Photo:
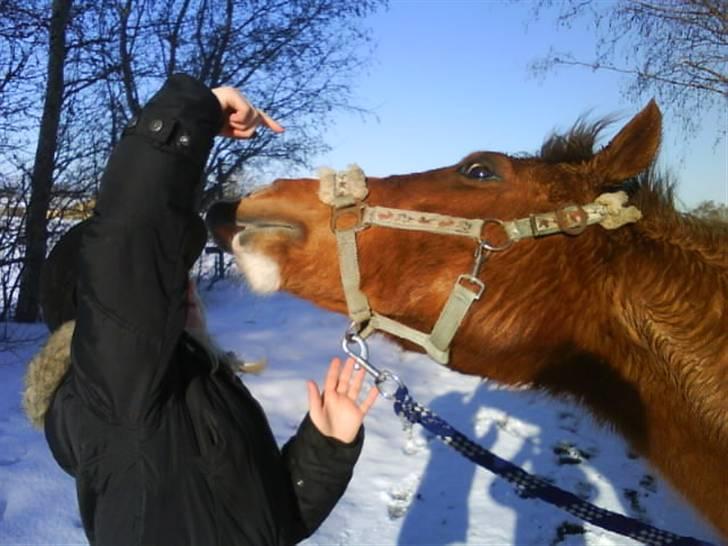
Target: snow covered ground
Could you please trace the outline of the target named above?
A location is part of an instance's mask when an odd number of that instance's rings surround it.
[[[627,545],[635,542],[583,524],[569,515],[542,502],[518,497],[510,485],[468,462],[417,427],[406,431],[387,401],[380,398],[366,421],[367,435],[362,456],[347,494],[318,532],[307,541],[306,545],[440,545],[451,544],[496,545]],[[431,408],[478,442],[500,455],[608,509],[644,519],[661,528],[719,543],[716,534],[613,434],[596,425],[579,407],[524,391],[511,391],[443,369],[423,356],[407,353],[377,338],[371,344],[373,363],[399,373],[416,399]],[[248,360],[266,356],[270,364],[261,376],[244,376],[244,381],[263,405],[281,444],[293,433],[307,408],[305,378],[320,380],[331,356],[340,354],[340,341],[347,320],[284,294],[263,298],[251,295],[241,285],[225,282],[202,294],[208,306],[210,327],[223,347],[233,349]],[[25,421],[19,405],[25,365],[45,336],[43,326],[3,325],[16,337],[30,340],[0,352],[0,546],[86,544],[77,511],[73,481],[56,466],[42,436]]]

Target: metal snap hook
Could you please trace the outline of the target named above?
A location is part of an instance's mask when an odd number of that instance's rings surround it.
[[[383,397],[387,399],[393,399],[399,388],[404,386],[398,376],[387,370],[380,370],[369,362],[369,353],[366,341],[349,327],[342,340],[342,349],[347,355],[355,360],[355,369],[364,368],[366,372],[373,376],[375,385]],[[357,346],[352,350],[352,345]],[[359,349],[357,353],[355,349]]]
[[[369,371],[367,367],[371,367],[368,361],[369,357],[369,353],[368,346],[363,338],[357,334],[350,331],[347,332],[342,340],[342,349],[347,355],[355,360],[355,369],[358,369],[363,366]],[[351,345],[355,345],[358,349],[358,353],[351,349]]]
[[[354,368],[357,370],[363,367],[367,373],[373,376],[376,381],[381,375],[381,371],[369,362],[369,354],[368,347],[365,340],[357,334],[347,331],[342,341],[342,348],[346,355],[354,359],[355,363]],[[351,345],[356,345],[358,352],[352,349]]]
[[[478,241],[478,244],[475,251],[474,256],[474,260],[473,265],[470,276],[477,278],[479,275],[483,264],[487,259],[490,252],[482,241]]]

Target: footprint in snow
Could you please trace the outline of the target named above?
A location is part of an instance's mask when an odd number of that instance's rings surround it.
[[[650,493],[657,493],[657,483],[655,477],[649,474],[645,474],[641,479],[639,483],[642,488],[646,491]]]
[[[551,546],[556,546],[566,541],[569,536],[575,536],[585,535],[586,533],[584,526],[579,523],[574,523],[566,521],[563,521],[560,526],[556,530],[556,535],[551,542]]]
[[[642,500],[649,496],[650,493],[640,492],[635,489],[625,488],[621,491],[628,502],[628,506],[632,516],[645,523],[652,523],[645,507],[642,503]]]
[[[387,493],[388,498],[387,509],[389,518],[393,520],[404,516],[415,498],[419,499],[419,494],[415,494],[418,488],[419,480],[417,476],[411,475],[401,483],[393,486]]]
[[[351,536],[352,534],[350,530],[345,529],[339,533],[338,538],[337,545],[340,546],[351,544]]]
[[[404,445],[402,448],[402,452],[406,455],[416,455],[427,449],[428,442],[431,441],[432,437],[428,435],[424,437],[416,432],[411,426],[405,426],[406,436],[406,440]]]
[[[589,460],[599,453],[596,448],[591,448],[583,449],[568,441],[562,441],[552,446],[552,450],[556,457],[556,461],[559,466],[568,465],[576,465]]]
[[[578,416],[568,411],[562,411],[558,413],[559,424],[559,428],[569,432],[576,433],[579,428],[580,420]]]
[[[598,491],[595,485],[585,481],[579,480],[576,485],[573,492],[581,499],[587,501],[592,501],[596,498]]]

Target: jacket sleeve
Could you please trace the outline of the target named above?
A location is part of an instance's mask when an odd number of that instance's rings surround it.
[[[295,436],[290,439],[282,449],[283,460],[289,471],[299,516],[299,521],[292,540],[298,542],[313,534],[328,516],[344,493],[353,473],[353,469],[362,449],[364,438],[364,427],[362,426],[355,440],[348,444],[321,434],[307,415],[301,424]]]
[[[197,213],[203,170],[214,138],[223,120],[218,101],[208,88],[189,76],[175,75],[170,78],[131,124],[111,155],[102,178],[95,213],[81,241],[77,290],[78,317],[72,344],[72,357],[77,391],[105,418],[122,423],[134,424],[149,413],[154,403],[160,400],[162,382],[185,321],[185,291],[189,264],[185,264],[185,251],[200,221]]]

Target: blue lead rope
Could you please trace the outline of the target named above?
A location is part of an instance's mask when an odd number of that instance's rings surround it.
[[[427,408],[414,401],[405,386],[400,385],[394,396],[394,408],[396,415],[405,417],[411,423],[418,423],[445,443],[473,462],[489,470],[514,485],[519,495],[525,498],[538,498],[558,507],[583,520],[609,531],[632,538],[645,544],[653,546],[716,546],[711,543],[661,530],[638,520],[594,506],[575,495],[552,485],[543,479],[529,473],[489,451],[469,439]]]

